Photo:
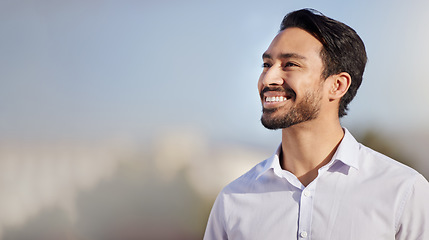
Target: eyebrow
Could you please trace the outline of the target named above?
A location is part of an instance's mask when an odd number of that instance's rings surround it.
[[[293,58],[302,59],[306,59],[306,57],[295,53],[282,53],[280,54],[279,54],[278,58],[283,58],[281,59],[288,58]],[[262,58],[265,59],[273,59],[271,55],[267,53],[263,53]]]

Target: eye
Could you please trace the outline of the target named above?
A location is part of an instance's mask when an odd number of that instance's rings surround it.
[[[284,67],[286,68],[287,67],[292,67],[299,66],[295,63],[291,62],[287,62]]]
[[[266,63],[266,62],[262,64],[262,67],[265,68],[270,68],[271,66],[271,64],[270,63]]]

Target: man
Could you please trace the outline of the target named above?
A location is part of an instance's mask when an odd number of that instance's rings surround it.
[[[341,127],[339,119],[346,114],[347,106],[359,88],[367,59],[364,44],[355,31],[345,24],[329,18],[313,10],[303,9],[286,15],[282,22],[280,31],[263,55],[263,70],[258,83],[263,109],[262,124],[269,129],[282,129],[282,141],[276,153],[224,188],[217,198],[210,215],[204,239],[209,240],[219,239],[248,240],[289,239],[368,240],[401,239],[405,240],[429,239],[429,185],[426,179],[414,170],[358,143],[348,131]]]

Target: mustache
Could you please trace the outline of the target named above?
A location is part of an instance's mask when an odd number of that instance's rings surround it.
[[[260,94],[261,100],[264,96],[264,93],[272,91],[275,92],[281,92],[286,94],[286,96],[291,96],[289,97],[295,98],[296,94],[295,91],[290,88],[284,88],[279,86],[271,87],[273,86],[268,86],[263,88]]]

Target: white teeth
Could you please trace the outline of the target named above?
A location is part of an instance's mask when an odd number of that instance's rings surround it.
[[[266,97],[266,102],[282,102],[287,100],[285,97],[281,96],[277,96],[275,97]]]

